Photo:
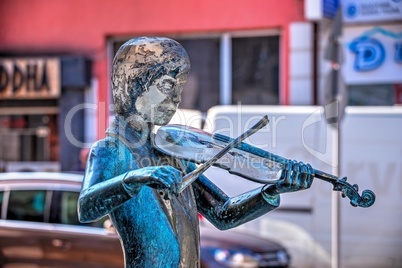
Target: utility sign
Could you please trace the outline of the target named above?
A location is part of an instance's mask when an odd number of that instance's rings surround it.
[[[343,65],[343,75],[347,84],[360,84],[385,83],[389,84],[402,82],[402,25],[388,25],[390,26],[372,27],[345,27],[343,37],[343,50],[345,54],[345,61]]]
[[[345,23],[355,23],[370,22],[389,21],[393,21],[402,20],[402,0],[344,0],[342,1],[344,20]]]
[[[58,98],[60,95],[60,60],[55,58],[0,58],[0,99],[39,99]]]

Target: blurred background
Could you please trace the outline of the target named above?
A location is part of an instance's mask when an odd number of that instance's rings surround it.
[[[322,170],[350,177],[351,182],[373,190],[377,195],[376,205],[368,209],[350,207],[347,200],[334,207],[330,185],[319,182],[307,193],[299,193],[282,199],[282,208],[241,228],[245,231],[276,240],[289,249],[295,267],[402,267],[402,137],[402,54],[402,1],[396,0],[219,0],[188,1],[102,0],[34,0],[0,0],[0,172],[21,171],[83,172],[87,150],[94,141],[103,137],[114,112],[110,81],[111,63],[115,52],[128,39],[140,36],[167,36],[180,42],[188,52],[192,66],[179,109],[195,111],[200,121],[198,126],[212,132],[237,135],[250,125],[248,120],[267,113],[271,118],[269,133],[255,137],[254,144],[289,158],[305,161]],[[231,195],[254,185],[241,179],[235,179],[212,168],[209,175],[225,179],[215,182]],[[336,115],[327,107],[337,100]],[[231,118],[231,132],[221,118]],[[340,234],[332,234],[335,225]]]

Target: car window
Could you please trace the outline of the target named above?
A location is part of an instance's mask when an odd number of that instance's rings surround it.
[[[4,192],[2,191],[0,191],[0,218],[1,220],[2,212],[3,198]]]
[[[68,191],[53,191],[52,204],[50,215],[50,222],[55,223],[73,225],[81,225],[97,227],[103,227],[103,222],[108,218],[106,217],[99,221],[93,223],[85,224],[79,222],[78,218],[77,205],[79,194],[78,192]]]
[[[50,216],[50,222],[55,223],[75,225],[79,225],[80,223],[78,219],[77,208],[77,202],[79,194],[78,192],[62,191],[54,191],[52,198],[52,204]]]
[[[46,190],[16,190],[10,192],[8,203],[7,219],[12,220],[30,221],[39,222],[43,222],[44,220]]]

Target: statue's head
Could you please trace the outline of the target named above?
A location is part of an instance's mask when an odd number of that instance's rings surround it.
[[[187,54],[184,48],[177,42],[171,39],[158,37],[141,37],[132,39],[123,44],[117,52],[113,61],[112,74],[112,86],[115,109],[116,113],[128,117],[134,117],[138,120],[151,123],[158,125],[163,125],[168,123],[174,114],[181,100],[181,93],[190,69],[190,62]]]

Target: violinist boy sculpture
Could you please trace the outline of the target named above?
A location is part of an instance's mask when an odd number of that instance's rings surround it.
[[[180,102],[182,89],[190,69],[189,58],[183,47],[177,42],[167,38],[149,37],[131,39],[119,49],[113,61],[112,80],[113,96],[117,115],[107,133],[107,137],[95,143],[91,148],[78,207],[80,222],[89,222],[97,220],[106,215],[110,217],[119,235],[124,251],[126,267],[199,267],[199,230],[197,212],[201,214],[218,228],[222,230],[232,228],[263,215],[279,206],[280,194],[310,188],[313,176],[311,166],[293,161],[289,162],[277,184],[267,185],[236,197],[231,198],[226,195],[206,177],[202,175],[188,187],[179,194],[183,174],[194,169],[194,164],[162,155],[152,148],[151,140],[153,125],[166,125],[174,114]]]

